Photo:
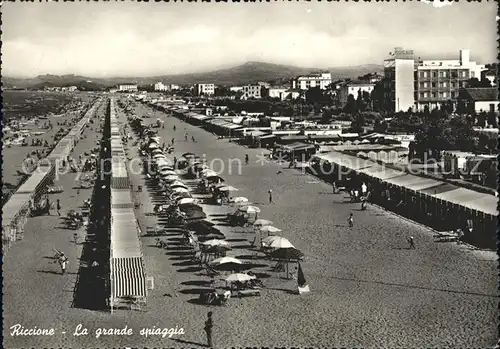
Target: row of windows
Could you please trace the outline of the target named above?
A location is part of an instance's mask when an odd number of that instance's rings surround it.
[[[466,82],[458,83],[453,82],[449,83],[445,81],[443,82],[438,82],[440,83],[434,82],[420,82],[419,86],[421,89],[426,88],[452,88],[450,89],[459,88],[460,86],[464,87],[466,86]]]
[[[462,71],[453,71],[450,73],[447,71],[420,71],[420,77],[423,78],[431,77],[436,78],[439,76],[441,78],[454,77],[458,77],[467,78],[469,75],[469,71],[464,70]],[[475,73],[471,70],[470,75],[471,78],[475,77]]]
[[[458,92],[451,93],[445,92],[434,92],[430,93],[426,92],[421,92],[419,96],[421,98],[458,98]]]

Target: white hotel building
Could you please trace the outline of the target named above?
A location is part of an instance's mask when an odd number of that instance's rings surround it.
[[[391,58],[384,61],[384,87],[387,99],[391,101],[394,111],[406,111],[410,108],[421,110],[428,106],[431,110],[450,100],[455,102],[458,97],[459,88],[464,87],[464,83],[471,78],[481,79],[481,72],[485,70],[485,66],[470,60],[470,50],[460,50],[460,56],[458,60],[415,60],[413,50],[407,50],[397,47]]]
[[[308,90],[309,88],[318,87],[323,90],[327,88],[332,82],[331,73],[320,73],[318,74],[312,74],[300,76],[292,80],[291,84],[291,88],[293,89]]]
[[[197,96],[198,95],[214,95],[215,93],[215,85],[213,84],[197,84],[195,85],[194,86],[194,90]]]

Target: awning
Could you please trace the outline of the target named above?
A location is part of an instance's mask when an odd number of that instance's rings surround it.
[[[232,130],[234,129],[241,128],[244,126],[237,124],[231,123],[227,123],[229,124],[222,125],[222,127],[228,129]]]
[[[247,131],[246,136],[259,137],[265,134],[266,133],[261,131],[255,130],[253,131],[248,132]]]
[[[111,293],[112,298],[129,296],[138,297],[146,297],[146,278],[143,265],[143,258],[112,258],[110,263],[111,271]]]
[[[438,194],[432,196],[448,202],[452,203],[474,210],[486,213],[492,215],[496,216],[498,213],[497,207],[498,203],[498,198],[492,195],[486,194],[463,188],[459,187],[459,188]]]
[[[256,137],[260,139],[266,139],[275,138],[277,137],[273,134],[265,134],[261,136]]]
[[[385,182],[404,188],[417,191],[420,190],[431,187],[434,187],[442,183],[436,180],[407,174],[408,175],[399,176],[391,178],[386,179]]]

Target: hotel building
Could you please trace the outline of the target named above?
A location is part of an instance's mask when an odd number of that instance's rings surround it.
[[[395,111],[406,111],[410,108],[422,111],[427,105],[430,110],[439,107],[450,100],[455,103],[458,97],[458,91],[461,87],[465,87],[465,82],[473,77],[481,79],[481,72],[485,71],[485,66],[470,60],[470,50],[460,50],[459,60],[415,60],[413,51],[396,48],[391,58],[384,61],[384,88],[386,92],[386,99],[390,100]]]
[[[323,90],[327,88],[332,82],[331,73],[322,73],[318,74],[312,74],[301,76],[299,76],[291,81],[291,88],[293,89],[308,90],[309,88],[318,87]]]
[[[249,85],[243,86],[242,94],[241,99],[247,99],[251,98],[260,99],[262,96],[262,91],[263,87],[262,86],[257,84],[258,85]]]
[[[194,86],[194,90],[197,96],[198,95],[214,95],[215,91],[215,85],[213,84],[197,84],[195,85]]]

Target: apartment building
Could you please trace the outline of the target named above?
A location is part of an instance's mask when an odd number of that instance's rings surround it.
[[[332,82],[331,73],[320,73],[318,74],[312,74],[300,76],[297,77],[291,81],[291,88],[293,89],[308,90],[309,88],[318,87],[323,90],[327,88]]]
[[[136,84],[128,83],[126,84],[121,84],[118,86],[118,90],[121,92],[137,92],[138,90],[138,85]]]
[[[467,80],[474,78],[481,79],[481,73],[486,69],[484,65],[480,65],[470,60],[470,54],[469,50],[460,50],[459,60],[441,60],[437,61],[429,60],[420,61],[415,72],[415,98],[418,110],[423,110],[427,105],[431,110],[441,106],[441,104],[450,100],[457,101],[460,88],[464,87]]]
[[[213,84],[197,84],[195,85],[194,86],[194,91],[196,94],[197,95],[214,95],[215,93],[215,85]]]
[[[246,99],[253,98],[258,99],[262,98],[262,91],[263,87],[262,86],[257,84],[258,85],[249,85],[243,86],[242,94],[241,99]]]
[[[168,86],[163,84],[162,82],[158,82],[154,84],[154,90],[157,91],[168,91]]]
[[[414,54],[412,50],[405,50],[397,46],[391,56],[391,58],[384,60],[384,81],[385,99],[391,102],[394,112],[405,111],[411,108],[413,109],[415,104],[414,81],[415,62],[414,58]]]
[[[395,111],[406,111],[410,108],[423,111],[426,106],[431,110],[439,107],[450,100],[457,102],[459,88],[465,87],[465,82],[472,78],[481,79],[481,73],[487,68],[470,60],[470,50],[461,49],[458,60],[415,60],[413,51],[396,47],[391,58],[384,61],[384,87],[386,91],[386,99],[391,101]]]
[[[349,95],[353,95],[354,99],[358,99],[358,93],[364,94],[362,93],[365,92],[371,94],[375,86],[375,83],[355,82],[349,82],[340,85],[336,91],[337,100],[339,104],[343,107],[347,104],[348,98]]]

